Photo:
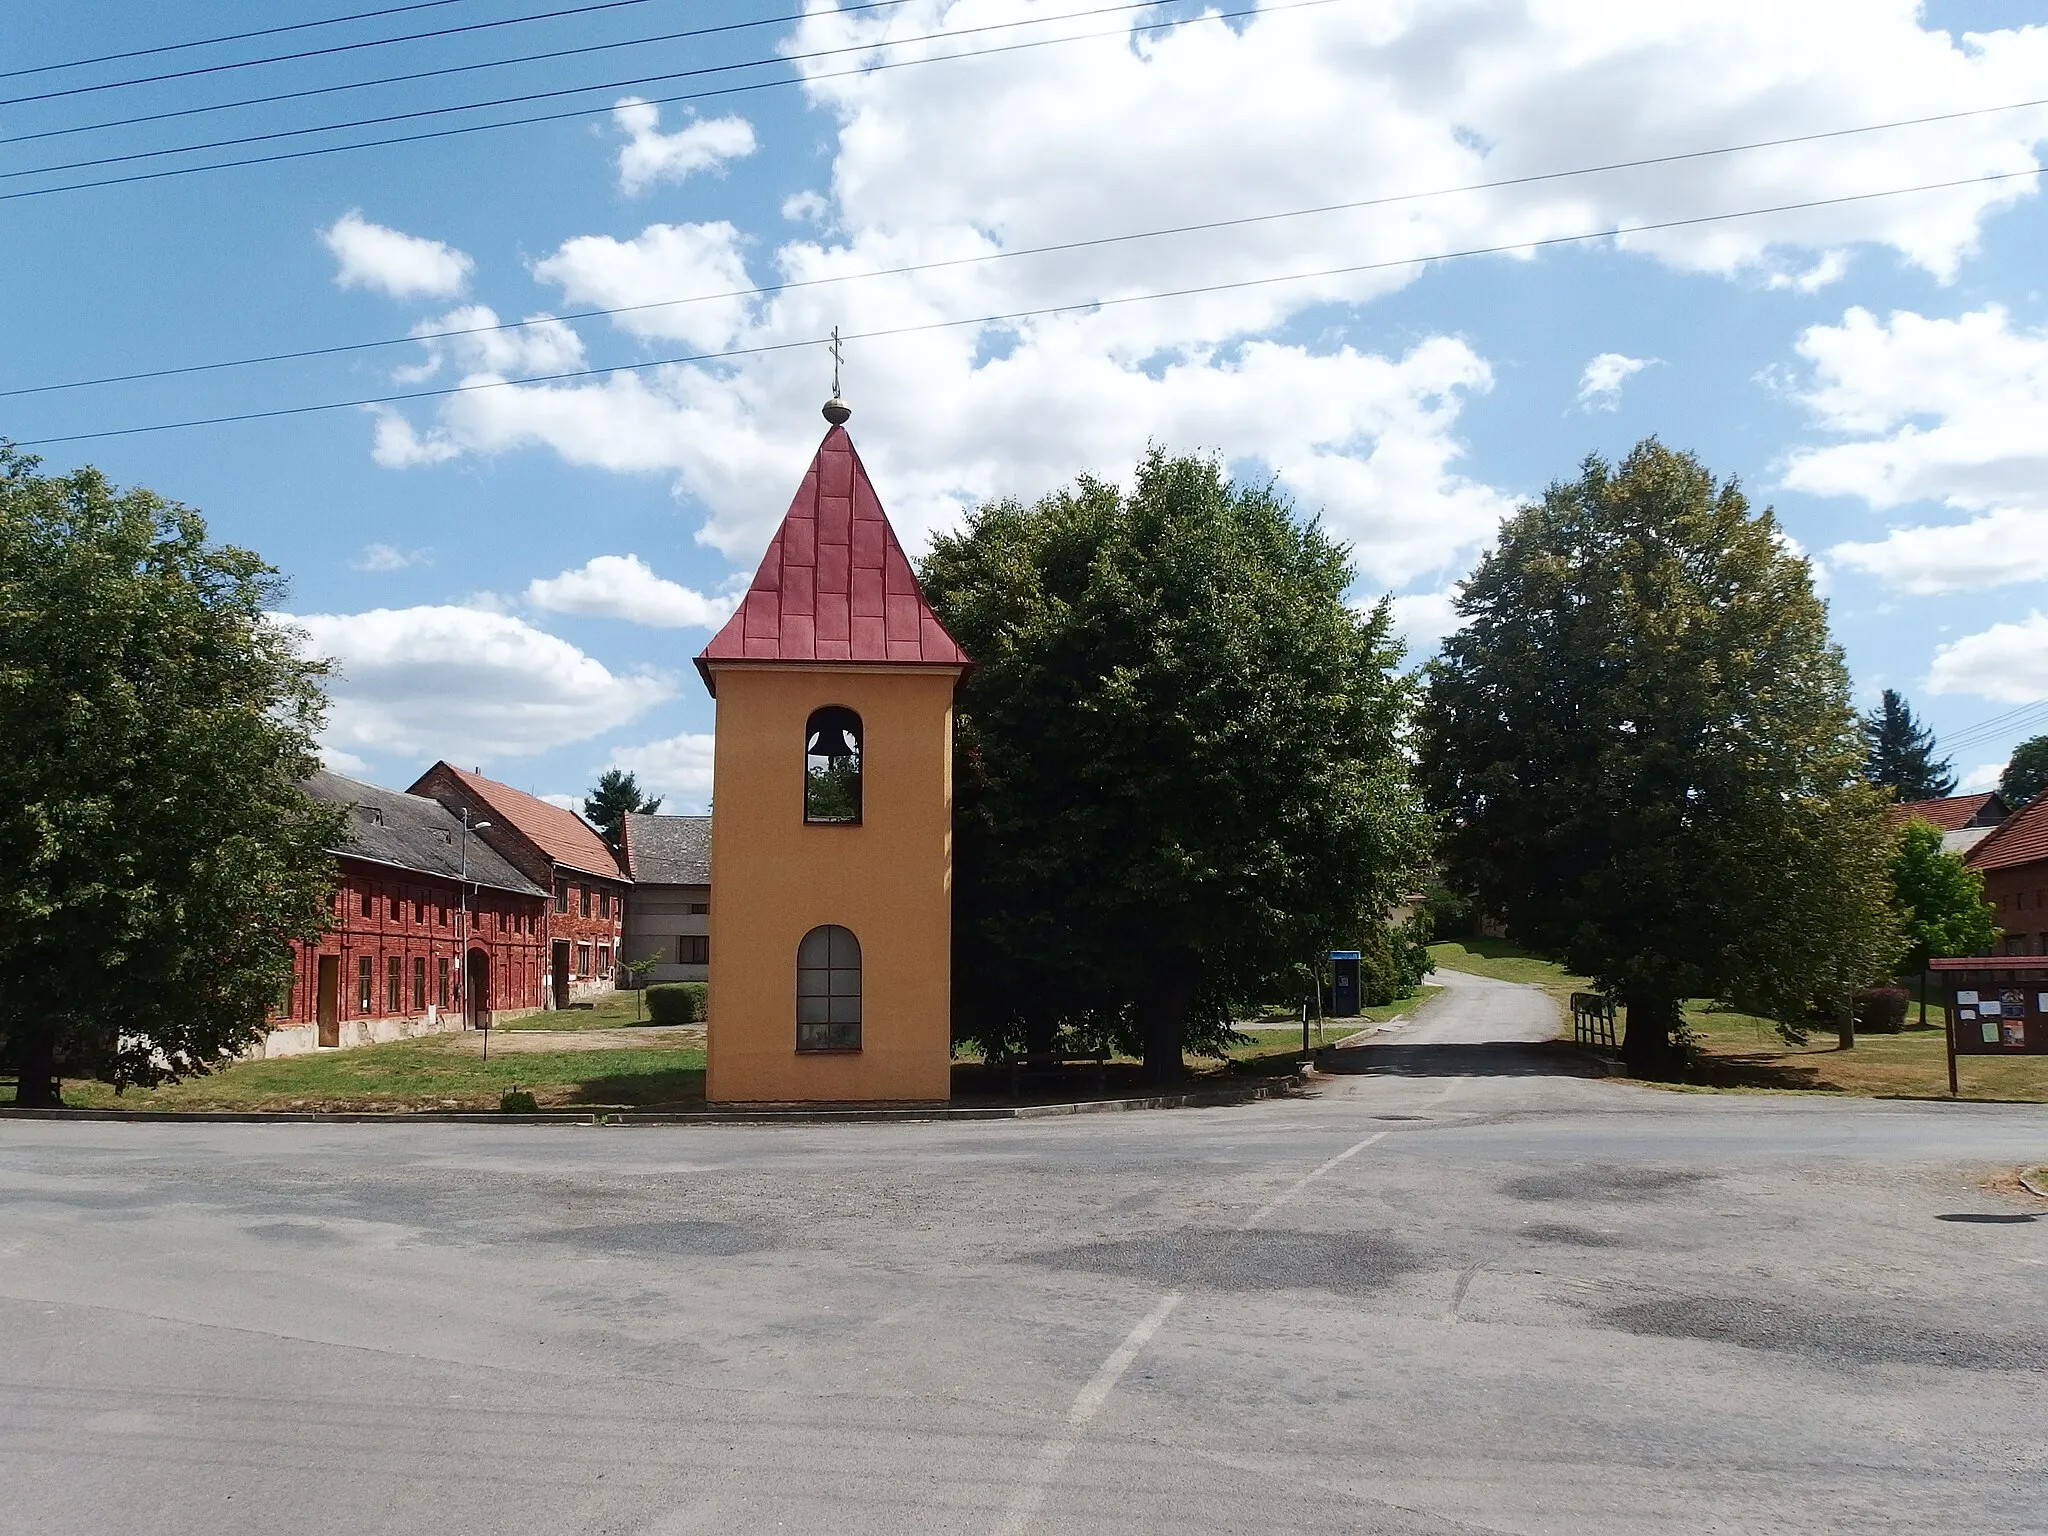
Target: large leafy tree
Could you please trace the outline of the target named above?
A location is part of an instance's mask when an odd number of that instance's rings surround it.
[[[1935,736],[1918,721],[1902,696],[1896,690],[1885,688],[1879,703],[1861,721],[1866,747],[1865,777],[1874,785],[1893,789],[1898,800],[1907,802],[1942,798],[1951,795],[1957,783],[1948,759],[1935,760]]]
[[[1998,788],[2001,798],[2015,810],[2026,804],[2048,786],[2048,735],[2032,737],[2015,747],[2001,776]]]
[[[1786,1019],[1803,1019],[1817,1000],[1844,1018],[1853,987],[1887,972],[1896,953],[1884,797],[1862,779],[1863,746],[1845,672],[1805,562],[1784,550],[1771,512],[1753,512],[1735,484],[1718,484],[1698,459],[1647,440],[1616,468],[1597,458],[1511,518],[1456,600],[1463,623],[1431,666],[1421,761],[1427,792],[1445,818],[1444,856],[1453,876],[1525,941],[1563,956],[1628,1006],[1624,1054],[1637,1072],[1668,1072],[1678,1059],[1684,998],[1730,996]]]
[[[626,814],[656,814],[662,803],[662,798],[644,795],[633,772],[612,768],[604,771],[583,803],[585,816],[609,842],[617,844]]]
[[[290,976],[290,940],[315,936],[327,912],[344,812],[309,800],[298,786],[318,766],[311,747],[324,705],[321,664],[301,656],[293,633],[265,617],[283,591],[276,573],[248,551],[209,544],[200,515],[141,489],[118,492],[95,470],[40,477],[36,461],[0,444],[0,979],[0,1038],[13,1062],[21,1105],[56,1104],[60,1070],[88,1071],[135,1083],[203,1072],[259,1040]]]
[[[1902,973],[1925,972],[1930,958],[1989,954],[2000,934],[1995,907],[1986,899],[1982,874],[1968,866],[1960,855],[1943,850],[1941,830],[1926,821],[1910,818],[1899,830],[1892,868],[1896,904],[1904,924],[1906,949],[1898,965]]]
[[[1210,1049],[1227,1036],[1230,1003],[1281,989],[1318,952],[1381,919],[1426,852],[1429,828],[1412,792],[1399,743],[1411,687],[1391,671],[1399,657],[1386,603],[1360,613],[1343,601],[1354,576],[1345,551],[1268,489],[1230,484],[1216,463],[1151,450],[1128,493],[1090,477],[1029,507],[1008,501],[978,509],[963,532],[938,538],[922,570],[929,599],[976,664],[959,694],[955,973],[958,1035],[993,1051],[1051,1048],[1061,1037],[1139,1049],[1154,1081],[1178,1076],[1184,1048]]]

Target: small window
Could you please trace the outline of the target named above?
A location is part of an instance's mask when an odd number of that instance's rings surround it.
[[[578,916],[588,918],[592,915],[591,904],[592,891],[587,887],[580,887],[578,893]]]
[[[554,910],[558,913],[566,914],[569,910],[569,888],[566,881],[557,881],[555,891]]]
[[[592,973],[592,946],[587,943],[577,945],[577,975],[588,978]]]
[[[828,706],[812,713],[806,727],[805,766],[805,821],[817,823],[856,823],[861,820],[862,726],[858,715],[842,706]]]
[[[387,1013],[397,1014],[402,1010],[402,993],[401,989],[402,965],[401,957],[394,955],[387,958]]]
[[[400,900],[395,894],[387,895],[387,917],[389,921],[396,922],[400,919]]]
[[[365,918],[372,916],[372,906],[373,898],[371,893],[367,888],[359,892],[360,915]]]
[[[374,1009],[374,973],[372,956],[364,955],[359,957],[357,1011],[360,1016],[368,1016]]]
[[[597,952],[597,974],[602,975],[610,974],[611,969],[611,948],[607,945],[599,945]]]
[[[413,988],[412,1003],[414,1011],[424,1013],[427,1007],[427,976],[426,957],[416,956],[413,962]]]
[[[440,957],[437,962],[437,991],[439,1008],[446,1010],[451,1006],[450,995],[450,960],[446,957]]]
[[[799,1051],[848,1051],[860,1049],[861,963],[859,942],[849,929],[830,924],[813,929],[801,940],[797,957],[797,1047]]]
[[[708,915],[708,903],[690,903],[687,908],[689,915]]]
[[[677,963],[686,966],[699,966],[708,965],[708,935],[681,935],[677,941]]]
[[[609,918],[611,914],[611,898],[609,892],[599,892],[599,908],[598,915],[602,918]]]

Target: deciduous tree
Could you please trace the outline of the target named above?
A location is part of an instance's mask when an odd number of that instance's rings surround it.
[[[199,514],[140,489],[118,492],[92,468],[53,478],[0,442],[0,1025],[22,1105],[55,1105],[62,1069],[145,1083],[205,1071],[259,1040],[290,978],[290,940],[315,936],[326,916],[344,811],[312,802],[298,787],[313,770],[324,666],[300,655],[294,635],[265,616],[283,592],[277,574],[250,551],[209,544]]]
[[[1784,550],[1771,512],[1753,512],[1734,483],[1718,484],[1698,459],[1646,440],[1616,469],[1597,457],[1512,517],[1455,602],[1464,626],[1447,639],[1430,675],[1421,765],[1431,802],[1445,817],[1444,858],[1455,881],[1527,943],[1560,955],[1628,1006],[1624,1055],[1637,1072],[1668,1072],[1678,1060],[1684,998],[1722,995],[1798,1020],[1818,1001],[1843,1019],[1854,986],[1887,973],[1897,952],[1883,796],[1861,778],[1864,750],[1843,667],[1805,561]]]
[[[2048,735],[2032,737],[2015,747],[2001,776],[1998,788],[2000,796],[2014,811],[2026,804],[2048,786]]]
[[[1931,958],[1989,954],[2000,934],[1995,907],[1986,899],[1982,874],[1968,866],[1960,855],[1943,850],[1941,830],[1926,821],[1908,820],[1899,830],[1892,868],[1896,904],[1904,924],[1906,949],[1898,965],[1902,974],[1923,974],[1922,1020],[1925,1016],[1924,979]]]
[[[1301,963],[1380,919],[1424,857],[1429,836],[1399,746],[1411,685],[1398,677],[1387,603],[1357,612],[1343,598],[1354,577],[1344,550],[1267,488],[1233,486],[1214,462],[1154,451],[1139,466],[1131,491],[1088,478],[1029,507],[1008,501],[978,509],[963,532],[938,538],[922,570],[929,599],[976,664],[959,693],[956,911],[958,1034],[990,1050],[1049,1049],[1059,1032],[1141,1050],[1151,1079],[1178,1077],[1184,1048],[1210,1048],[1227,1036],[1228,1003],[1279,989]]]

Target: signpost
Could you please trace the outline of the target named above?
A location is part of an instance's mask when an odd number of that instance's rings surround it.
[[[2011,1056],[2048,1054],[2048,956],[1990,956],[1933,959],[1929,969],[1943,981],[1950,1094],[1958,1096],[1957,1056],[1962,1055]]]

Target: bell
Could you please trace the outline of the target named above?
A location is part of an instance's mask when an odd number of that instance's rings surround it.
[[[832,725],[820,729],[813,736],[807,750],[809,756],[831,759],[850,758],[857,754],[847,732],[842,726]]]

